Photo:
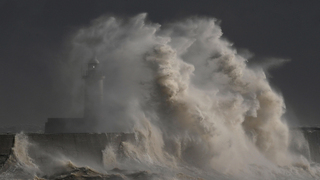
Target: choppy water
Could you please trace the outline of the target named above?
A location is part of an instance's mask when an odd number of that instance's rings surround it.
[[[123,142],[122,147],[122,155],[120,159],[114,147],[107,147],[103,152],[103,165],[88,168],[85,162],[79,163],[71,161],[66,157],[57,157],[48,155],[52,161],[48,167],[44,164],[38,165],[36,160],[29,156],[28,150],[31,143],[20,134],[14,149],[14,153],[2,170],[1,179],[8,179],[123,179],[290,179],[320,179],[320,170],[319,165],[308,160],[304,137],[289,132],[290,119],[284,119],[285,103],[281,95],[270,86],[265,71],[276,64],[282,63],[286,60],[271,61],[262,65],[248,66],[252,53],[239,53],[222,35],[222,30],[215,19],[195,17],[161,25],[146,21],[146,14],[140,14],[134,17],[125,19],[110,17],[100,17],[88,27],[80,29],[70,40],[70,57],[62,62],[61,75],[73,89],[74,95],[73,99],[82,98],[82,83],[79,70],[94,55],[100,60],[98,70],[105,75],[104,106],[96,128],[98,132],[115,131],[135,132],[137,143]],[[75,111],[82,111],[83,104],[74,105]]]

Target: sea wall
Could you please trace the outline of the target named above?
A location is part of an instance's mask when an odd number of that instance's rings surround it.
[[[28,147],[18,146],[21,148],[27,148],[28,154],[37,164],[50,164],[53,159],[70,159],[70,161],[82,163],[83,162],[88,165],[101,165],[103,162],[103,151],[106,147],[111,146],[117,155],[121,157],[122,151],[122,142],[128,141],[135,143],[135,137],[133,133],[103,133],[99,134],[95,133],[72,133],[50,134],[39,134],[31,133],[23,135],[26,139],[20,139],[14,134],[0,134],[0,168],[4,165],[7,160],[13,153],[13,147],[18,145],[19,143],[26,144],[20,141],[27,141]],[[303,151],[298,152],[303,154],[304,156],[312,161],[320,163],[320,128],[298,128],[290,131],[293,132],[302,132],[302,134],[307,142],[307,149]]]
[[[0,135],[0,166],[1,168],[6,161],[12,152],[12,148],[14,145],[14,140],[15,136],[11,134],[2,134],[4,135]]]
[[[308,143],[309,147],[310,158],[312,161],[320,163],[320,128],[310,127],[302,127],[304,128],[299,128],[299,129],[303,134]]]
[[[52,163],[53,159],[69,159],[73,162],[81,163],[85,162],[86,165],[101,165],[103,158],[103,150],[108,146],[112,146],[115,151],[117,151],[117,154],[121,154],[121,146],[122,142],[127,141],[134,142],[135,140],[134,134],[130,133],[103,133],[99,134],[79,133],[65,133],[63,134],[25,134],[22,139],[18,137],[13,134],[8,134],[0,135],[0,166],[2,166],[12,153],[12,149],[14,146],[18,146],[21,148],[27,148],[28,154],[38,165]],[[29,147],[21,147],[27,145]],[[28,141],[26,143],[22,141]]]

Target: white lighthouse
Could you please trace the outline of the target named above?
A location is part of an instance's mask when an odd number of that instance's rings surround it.
[[[103,103],[103,83],[104,77],[101,72],[100,69],[99,62],[97,58],[93,58],[87,62],[87,69],[84,75],[83,74],[83,78],[85,81],[85,92],[84,113],[84,118],[87,122],[91,122],[92,124],[90,125],[95,125],[95,124],[101,117],[101,111]]]
[[[97,132],[98,122],[101,120],[102,114],[101,114],[103,106],[103,83],[104,77],[101,72],[99,65],[99,61],[95,58],[93,58],[88,61],[86,71],[82,76],[85,81],[84,112],[84,118],[49,118],[45,125],[45,133],[90,133]]]

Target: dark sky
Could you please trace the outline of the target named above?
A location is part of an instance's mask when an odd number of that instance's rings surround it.
[[[320,1],[314,0],[303,1],[293,0],[269,1],[255,0],[250,1],[244,0],[223,0],[219,1],[209,0],[199,0],[195,1],[187,0],[161,0],[157,1],[149,0],[138,1],[130,0],[45,0],[0,0],[0,95],[0,121],[3,125],[26,124],[43,124],[47,117],[56,117],[73,116],[67,113],[73,99],[67,97],[70,92],[64,91],[63,78],[57,77],[59,58],[65,58],[67,50],[66,43],[69,37],[81,27],[89,25],[91,20],[105,14],[110,14],[120,16],[131,16],[143,12],[147,12],[150,21],[160,23],[168,22],[194,15],[214,17],[220,20],[224,37],[230,40],[237,48],[248,49],[256,55],[251,62],[260,61],[271,57],[291,59],[292,60],[281,67],[270,71],[271,76],[270,82],[278,91],[282,93],[290,113],[289,117],[299,121],[304,125],[313,125],[320,124],[320,34]]]

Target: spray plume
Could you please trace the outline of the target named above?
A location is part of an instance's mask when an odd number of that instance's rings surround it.
[[[222,38],[222,31],[214,18],[191,18],[181,21],[167,24],[162,27],[158,24],[154,24],[146,21],[146,14],[140,14],[130,19],[119,19],[112,17],[103,17],[94,21],[91,26],[80,30],[73,38],[70,62],[72,66],[71,72],[78,71],[82,65],[93,56],[97,57],[101,64],[101,68],[105,75],[105,111],[98,130],[104,131],[109,129],[123,131],[135,131],[142,146],[133,148],[130,144],[123,144],[127,149],[127,155],[139,160],[162,164],[166,164],[175,167],[177,162],[191,164],[200,168],[215,169],[225,173],[233,173],[242,172],[250,169],[250,164],[258,164],[266,166],[273,164],[283,166],[291,164],[288,154],[289,138],[289,132],[282,116],[286,107],[282,97],[272,89],[262,68],[249,68],[246,64],[247,59],[237,53],[230,43]],[[70,73],[73,77],[72,81],[79,79],[78,74]]]

